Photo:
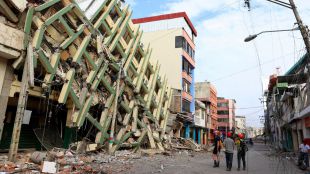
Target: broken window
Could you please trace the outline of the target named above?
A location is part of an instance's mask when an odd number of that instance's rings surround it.
[[[116,8],[113,8],[110,12],[110,14],[109,14],[114,23],[116,23],[116,22],[120,16],[118,13]]]

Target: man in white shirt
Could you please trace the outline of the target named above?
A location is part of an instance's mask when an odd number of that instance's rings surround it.
[[[309,162],[308,151],[310,150],[310,146],[304,141],[304,142],[300,144],[299,149],[300,152],[299,157],[299,165],[301,165],[304,160],[306,166],[304,167],[309,167]]]

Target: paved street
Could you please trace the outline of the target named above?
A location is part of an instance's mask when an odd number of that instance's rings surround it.
[[[135,163],[133,167],[130,171],[124,173],[131,174],[161,173],[170,174],[183,174],[187,173],[200,174],[204,173],[217,174],[231,173],[234,174],[246,174],[244,173],[257,174],[301,174],[305,173],[297,168],[288,158],[284,158],[272,156],[267,156],[270,152],[266,146],[261,144],[257,144],[252,148],[250,148],[249,152],[247,157],[248,167],[246,171],[237,171],[237,158],[235,153],[234,155],[233,168],[231,172],[226,171],[224,155],[223,153],[221,158],[220,168],[213,168],[213,164],[210,153],[197,153],[192,156],[187,154],[186,152],[182,152],[172,156],[162,156],[162,155],[151,157],[144,157]]]

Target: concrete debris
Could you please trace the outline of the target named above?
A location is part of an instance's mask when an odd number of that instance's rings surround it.
[[[179,138],[171,138],[171,141],[166,143],[168,144],[166,145],[168,149],[173,150],[188,150],[197,151],[201,151],[202,149],[201,145],[200,145],[196,143],[191,139]]]
[[[43,163],[43,167],[42,172],[47,173],[56,173],[57,171],[57,164],[54,162],[44,161]]]
[[[35,151],[35,152],[31,154],[30,160],[35,163],[38,164],[39,164],[43,161],[44,161],[45,158],[46,160],[47,154],[48,153],[44,152]]]
[[[40,152],[36,151],[31,154],[21,154],[18,159],[15,163],[7,161],[7,156],[0,156],[0,172],[15,173],[21,172],[30,173],[53,173],[68,174],[74,173],[78,174],[89,173],[110,173],[125,171],[134,163],[133,161],[141,158],[141,153],[135,153],[131,151],[127,150],[118,151],[113,155],[109,155],[105,152],[94,152],[82,154],[79,154],[74,151],[64,149],[54,148],[53,150],[46,152]]]

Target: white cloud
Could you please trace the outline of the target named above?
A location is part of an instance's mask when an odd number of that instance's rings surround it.
[[[130,5],[132,7],[134,7],[136,4],[137,3],[136,0],[126,0],[126,3]]]
[[[283,73],[297,61],[306,51],[297,51],[304,48],[299,31],[294,32],[294,38],[292,32],[288,32],[268,34],[261,35],[253,41],[248,43],[242,42],[247,35],[257,33],[264,30],[287,29],[292,28],[295,21],[295,19],[292,11],[266,1],[252,1],[252,11],[249,12],[243,7],[242,0],[222,0],[218,1],[210,0],[178,0],[166,4],[162,13],[184,11],[194,20],[195,26],[198,31],[198,37],[196,40],[196,65],[195,80],[200,81],[209,80],[215,84],[218,90],[219,95],[229,98],[236,98],[238,107],[257,106],[261,105],[259,99],[262,95],[261,84],[261,79],[266,79],[271,74],[275,72],[276,67],[280,67]],[[310,24],[310,1],[296,0],[296,4],[305,24]],[[263,112],[256,114],[249,114],[247,120],[252,125],[258,124],[259,120],[258,116],[263,114]],[[260,74],[257,55],[255,51],[254,42],[258,51],[259,57],[262,64],[262,74]],[[237,110],[237,114],[246,115],[254,111],[252,110]],[[241,73],[235,73],[242,70],[248,70]],[[227,77],[217,81],[213,81],[222,77]],[[256,67],[252,69],[248,67]],[[211,12],[212,15],[208,17]]]
[[[198,16],[204,12],[207,11],[211,12],[212,11],[216,11],[221,10],[222,6],[238,7],[239,1],[233,0],[222,0],[218,1],[212,0],[208,0],[206,3],[206,0],[181,0],[179,1],[171,2],[166,4],[166,9],[163,13],[177,12],[182,11],[186,11],[189,16],[189,17],[193,18]]]

